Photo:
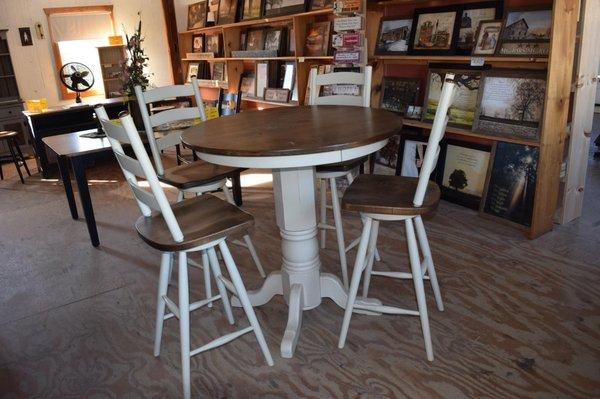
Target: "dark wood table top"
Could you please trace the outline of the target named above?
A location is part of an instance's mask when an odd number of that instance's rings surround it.
[[[93,138],[79,137],[83,134],[97,132],[96,128],[89,130],[46,137],[41,140],[53,151],[60,156],[76,156],[95,152],[99,152],[111,149],[110,143],[107,138]]]
[[[232,156],[275,156],[298,155],[341,150],[363,146],[383,140],[398,132],[402,126],[402,117],[389,111],[370,108],[343,106],[303,106],[273,108],[260,111],[246,111],[235,115],[210,120],[185,130],[181,138],[186,146],[203,153]]]

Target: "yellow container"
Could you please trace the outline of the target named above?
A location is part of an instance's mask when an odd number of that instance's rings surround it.
[[[48,107],[48,103],[46,98],[39,98],[41,99],[26,100],[26,107],[28,111],[33,112],[43,112]]]

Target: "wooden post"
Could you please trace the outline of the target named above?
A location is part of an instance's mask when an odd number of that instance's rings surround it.
[[[559,210],[558,221],[561,225],[581,216],[583,204],[585,182],[588,163],[588,154],[593,120],[595,96],[596,94],[598,66],[600,61],[600,47],[597,42],[600,32],[598,24],[600,20],[600,3],[596,0],[583,0],[581,14],[581,37],[577,63],[576,85],[573,105],[571,135],[569,141],[569,151],[568,155],[565,188],[562,199],[562,205]]]
[[[165,21],[167,41],[169,49],[170,59],[174,84],[179,84],[184,83],[183,78],[181,62],[181,57],[179,52],[178,35],[175,11],[173,0],[162,0],[162,4],[164,19]]]
[[[563,158],[563,150],[566,137],[573,68],[576,40],[577,23],[579,15],[579,0],[554,0],[552,16],[552,34],[549,58],[546,93],[546,101],[543,118],[536,188],[536,195],[531,228],[529,232],[530,238],[534,238],[552,230],[560,188],[560,171]]]

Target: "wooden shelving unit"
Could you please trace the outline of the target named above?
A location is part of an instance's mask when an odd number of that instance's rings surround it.
[[[122,97],[122,65],[125,60],[125,45],[110,45],[98,47],[98,51],[105,93],[106,98]]]

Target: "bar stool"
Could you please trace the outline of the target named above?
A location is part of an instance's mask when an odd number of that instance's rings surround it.
[[[423,164],[418,178],[397,176],[371,175],[360,175],[346,191],[342,201],[342,209],[359,212],[364,221],[353,272],[338,345],[340,349],[344,347],[351,317],[354,309],[390,314],[399,314],[419,316],[428,360],[433,362],[433,353],[423,280],[430,279],[437,306],[440,311],[444,309],[431,252],[422,219],[423,215],[435,209],[439,203],[440,191],[436,183],[429,180],[431,174],[436,165],[439,152],[439,143],[444,134],[448,119],[447,115],[455,90],[454,74],[447,74],[445,80],[428,142]],[[372,271],[380,221],[403,221],[405,224],[411,273],[391,271]],[[377,305],[363,302],[357,305],[356,295],[364,271],[363,298],[368,296],[371,275],[413,280],[417,301],[418,311],[391,306]],[[424,258],[421,263],[419,248]]]
[[[21,180],[22,184],[25,184],[24,178],[20,169],[21,164],[23,165],[28,175],[31,176],[31,174],[26,163],[26,161],[18,144],[16,140],[18,133],[15,131],[0,131],[0,141],[5,141],[7,145],[12,158],[14,164]],[[4,180],[1,163],[0,164],[0,180]]]
[[[225,344],[249,332],[254,333],[267,364],[273,366],[273,360],[236,265],[227,246],[226,239],[229,235],[243,232],[254,224],[253,217],[236,206],[209,194],[195,197],[171,205],[168,201],[131,117],[127,112],[120,116],[121,125],[110,122],[107,118],[100,117],[100,121],[113,149],[114,153],[131,188],[143,215],[135,223],[136,232],[150,246],[162,252],[157,301],[154,355],[159,356],[164,321],[172,317],[179,318],[183,390],[184,398],[190,398],[190,357]],[[220,337],[191,351],[189,313],[221,299],[229,324],[235,324],[229,301],[227,289],[238,298],[251,325]],[[192,252],[201,252],[204,270],[210,267],[220,294],[193,303],[189,303],[188,268],[188,255]],[[168,297],[168,286],[174,258],[178,259],[178,305]],[[222,276],[216,252],[218,246],[231,279]],[[122,144],[131,144],[136,158],[128,157],[123,151]],[[138,184],[137,177],[146,179],[152,191],[143,190]],[[98,115],[106,115],[105,109],[100,109]]]

